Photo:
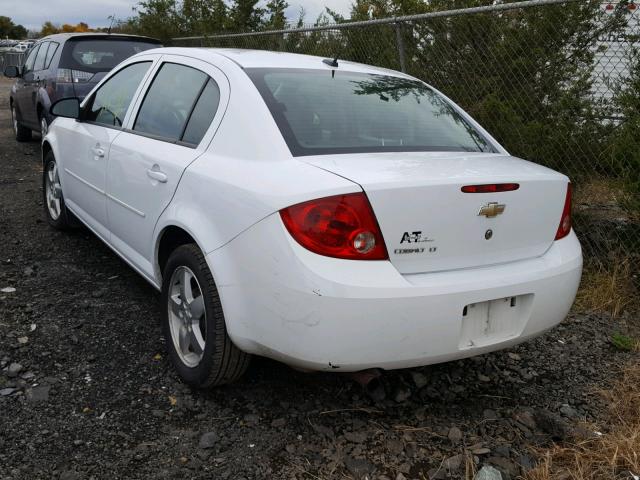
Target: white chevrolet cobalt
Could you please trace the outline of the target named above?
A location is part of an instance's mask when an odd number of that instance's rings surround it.
[[[165,48],[139,53],[118,66],[82,101],[64,98],[51,108],[56,118],[43,142],[44,200],[49,224],[65,229],[76,217],[162,293],[162,322],[170,356],[183,381],[200,388],[234,381],[245,371],[251,354],[271,357],[301,369],[352,372],[370,368],[397,369],[458,359],[511,346],[545,332],[564,319],[574,299],[582,271],[581,247],[571,227],[571,185],[565,175],[511,156],[480,125],[445,96],[423,82],[402,73],[334,59],[259,51],[215,49]]]

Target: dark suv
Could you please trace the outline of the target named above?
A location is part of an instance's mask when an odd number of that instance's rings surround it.
[[[30,49],[22,67],[9,66],[4,69],[5,76],[17,79],[10,93],[10,104],[15,135],[18,141],[28,141],[33,130],[39,131],[44,136],[52,119],[48,109],[52,103],[61,98],[74,97],[82,98],[115,66],[127,58],[137,53],[162,46],[158,40],[146,37],[112,34],[53,34],[40,40]]]

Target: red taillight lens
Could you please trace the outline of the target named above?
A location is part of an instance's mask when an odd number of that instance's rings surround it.
[[[294,239],[305,248],[321,255],[346,259],[387,260],[388,256],[382,235],[369,201],[364,193],[354,193],[323,198],[301,203],[281,210],[280,214],[284,224]]]
[[[567,191],[566,195],[565,202],[559,226],[555,238],[556,241],[565,237],[570,233],[572,225],[571,212],[571,207],[572,187],[570,183],[567,186]]]
[[[493,184],[471,185],[463,186],[461,189],[462,192],[467,193],[490,193],[512,191],[519,189],[519,183],[503,183],[501,184]]]

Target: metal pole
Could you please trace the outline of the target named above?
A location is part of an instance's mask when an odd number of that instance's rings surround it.
[[[400,66],[400,70],[404,73],[406,73],[405,51],[403,38],[402,35],[402,27],[400,22],[395,23],[396,41],[399,59]]]

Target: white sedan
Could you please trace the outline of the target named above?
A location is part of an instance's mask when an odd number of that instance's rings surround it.
[[[370,368],[397,369],[454,360],[508,347],[543,333],[562,321],[571,307],[582,274],[581,247],[571,227],[571,187],[567,176],[512,156],[464,111],[435,89],[406,74],[345,61],[264,51],[168,48],[139,53],[117,67],[81,102],[65,98],[51,108],[57,117],[43,143],[45,212],[52,227],[65,228],[77,218],[163,294],[162,322],[170,356],[183,380],[199,388],[235,381],[245,371],[251,354],[267,356],[301,369],[352,372]]]

